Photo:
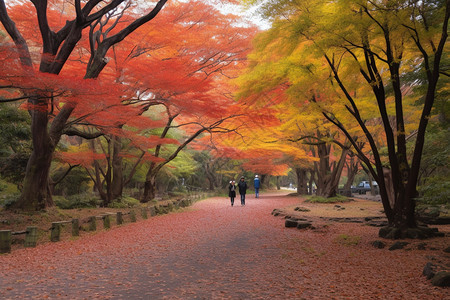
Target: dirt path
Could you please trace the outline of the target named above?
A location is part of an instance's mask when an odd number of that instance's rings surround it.
[[[33,249],[22,249],[0,257],[0,299],[46,298],[55,299],[273,299],[445,299],[450,289],[434,288],[421,274],[428,255],[433,254],[431,250],[426,252],[400,250],[374,249],[369,242],[376,239],[378,229],[358,224],[347,224],[334,223],[319,230],[301,230],[285,228],[283,218],[271,216],[272,209],[294,205],[298,202],[297,198],[263,194],[258,200],[249,194],[246,207],[236,206],[232,208],[226,198],[213,198],[199,202],[185,212],[154,217],[138,223],[129,224],[77,240],[46,244]],[[342,234],[359,239],[357,245],[342,242]]]

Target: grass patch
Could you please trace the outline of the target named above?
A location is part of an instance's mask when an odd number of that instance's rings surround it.
[[[335,239],[337,243],[338,243],[345,246],[351,246],[358,245],[361,239],[361,237],[359,236],[352,236],[345,234],[341,234]]]
[[[312,203],[342,203],[354,201],[352,199],[341,195],[336,195],[338,196],[328,198],[319,196],[309,196],[305,201],[305,202]]]

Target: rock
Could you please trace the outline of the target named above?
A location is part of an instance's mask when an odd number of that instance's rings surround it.
[[[387,245],[383,242],[378,240],[371,242],[371,245],[376,248],[381,249],[385,247]]]
[[[285,215],[282,211],[278,209],[274,209],[271,214],[274,216],[285,216]]]
[[[298,224],[297,220],[290,219],[286,219],[285,222],[285,227],[290,228],[298,227],[297,226],[297,222]]]
[[[312,227],[312,223],[304,221],[301,221],[297,222],[297,229],[301,229],[310,228]]]
[[[409,244],[408,242],[404,242],[398,241],[399,242],[395,242],[389,249],[390,251],[399,249],[403,249],[405,246]]]
[[[449,209],[444,206],[446,205],[435,206],[429,205],[431,206],[422,207],[417,210],[417,220],[421,221],[427,224],[438,225],[446,225],[450,224],[450,218],[449,213],[450,213]]]
[[[180,199],[179,206],[182,207],[187,207],[191,205],[192,204],[191,200],[187,199],[182,199],[181,201]]]
[[[422,273],[428,280],[435,276],[435,272],[435,265],[434,265],[430,262],[428,262],[425,266]]]
[[[310,209],[302,207],[297,207],[293,210],[298,211],[305,212],[309,212],[310,210]]]
[[[338,210],[338,211],[342,210],[346,210],[344,209],[346,208],[339,205],[334,205],[334,209]]]
[[[370,221],[372,222],[368,222],[367,225],[374,227],[385,227],[389,224],[388,223],[387,221]]]
[[[353,217],[355,218],[349,217],[345,218],[344,217],[344,222],[353,223],[364,223],[363,219],[361,218]]]
[[[449,287],[450,285],[450,272],[446,271],[441,271],[437,273],[432,277],[431,282],[434,286],[445,287]]]
[[[427,244],[425,243],[421,243],[417,245],[417,249],[420,250],[426,250],[426,248]]]

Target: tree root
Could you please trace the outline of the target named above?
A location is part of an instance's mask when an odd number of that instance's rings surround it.
[[[382,227],[379,231],[379,237],[390,239],[403,239],[407,238],[414,239],[425,239],[435,237],[443,237],[445,233],[439,232],[437,228],[431,228],[424,226],[419,226],[414,228],[410,228],[402,229],[390,226],[385,226],[387,227]]]

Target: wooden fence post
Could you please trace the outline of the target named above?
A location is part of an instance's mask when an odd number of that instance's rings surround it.
[[[155,216],[156,215],[156,211],[155,206],[151,206],[150,209],[150,214],[151,216]]]
[[[148,219],[147,208],[145,207],[143,207],[141,211],[142,213],[142,218],[144,219]]]
[[[10,253],[11,251],[11,247],[12,237],[11,230],[0,230],[0,253]]]
[[[51,235],[50,239],[52,242],[56,242],[60,241],[61,225],[59,222],[53,222],[52,224],[51,231]]]
[[[103,224],[105,229],[109,229],[111,227],[110,216],[111,215],[107,215],[103,216]]]
[[[77,219],[72,219],[72,236],[79,236],[79,220]]]
[[[25,238],[24,247],[36,247],[37,239],[37,227],[33,226],[29,226],[31,227],[27,227],[26,232]]]
[[[136,214],[134,210],[131,210],[130,213],[130,218],[131,222],[136,222]]]
[[[96,217],[94,216],[90,217],[89,218],[89,231],[96,231],[97,227],[96,226]]]
[[[121,212],[117,212],[116,219],[116,224],[119,225],[123,224],[123,213]]]

